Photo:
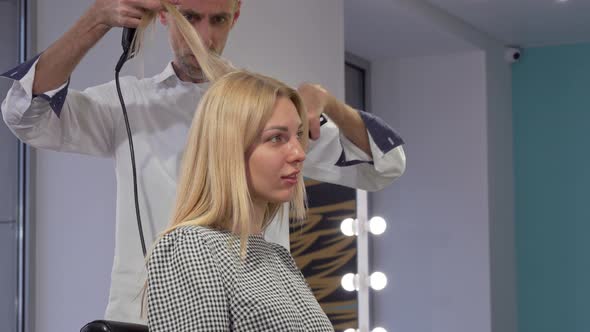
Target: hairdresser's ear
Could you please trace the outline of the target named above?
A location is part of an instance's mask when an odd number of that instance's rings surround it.
[[[236,11],[235,11],[232,23],[232,28],[235,25],[240,15],[241,5],[242,0],[238,0],[237,7]]]
[[[162,10],[158,12],[159,19],[162,25],[166,26],[168,25],[167,16],[167,12],[163,10]]]

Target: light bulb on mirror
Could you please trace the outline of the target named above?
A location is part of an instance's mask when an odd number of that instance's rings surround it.
[[[351,273],[347,273],[342,277],[341,282],[342,287],[346,290],[350,292],[357,290],[356,279],[357,279],[356,274]]]
[[[377,291],[381,290],[385,288],[387,284],[387,278],[385,274],[381,272],[375,272],[370,275],[370,287]]]
[[[376,327],[370,332],[386,332],[388,331],[384,328],[380,327]]]
[[[383,234],[385,232],[387,225],[385,219],[379,216],[374,216],[376,217],[372,217],[369,221],[369,230],[372,234],[377,235]]]
[[[341,226],[340,227],[343,234],[347,236],[353,236],[357,234],[356,227],[356,220],[352,218],[346,218],[341,222]]]
[[[351,328],[347,328],[349,329],[344,330],[344,332],[357,332],[357,329]]]

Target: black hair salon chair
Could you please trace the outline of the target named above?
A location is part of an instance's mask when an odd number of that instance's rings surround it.
[[[79,332],[148,332],[148,326],[143,325],[121,322],[102,320],[95,320],[85,325]]]

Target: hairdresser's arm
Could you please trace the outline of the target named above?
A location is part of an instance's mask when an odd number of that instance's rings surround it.
[[[320,86],[305,84],[299,88],[310,118],[310,133],[312,138],[307,154],[304,170],[304,176],[317,180],[370,191],[380,190],[402,175],[405,169],[405,154],[402,146],[404,142],[398,134],[387,124],[379,118],[369,113],[357,110],[339,101]],[[325,119],[320,126],[319,118],[322,113]]]
[[[81,92],[69,88],[68,78],[75,66],[86,53],[111,27],[120,24],[133,25],[133,21],[125,21],[116,11],[123,11],[125,7],[139,3],[143,6],[153,6],[155,0],[97,0],[69,31],[43,53],[0,75],[14,81],[1,106],[3,119],[13,133],[24,142],[38,148],[108,157],[112,155],[114,147],[115,128],[120,118],[118,99],[113,87],[108,84],[91,88]],[[122,78],[122,89],[134,89],[127,81],[133,78]],[[128,108],[132,108],[134,103],[133,98],[127,98]],[[119,17],[118,20],[108,20],[109,17]],[[123,93],[134,97],[135,93]]]
[[[344,136],[369,156],[372,157],[372,153],[366,126],[358,112],[353,108],[337,99],[321,86],[306,83],[301,85],[298,90],[302,98],[307,109],[310,123],[310,134],[312,139],[318,139],[320,136],[320,123],[319,116],[323,113],[327,115],[336,125]]]
[[[113,27],[137,27],[144,10],[157,10],[161,9],[159,0],[97,0],[63,36],[42,53],[38,61],[32,91],[35,96],[62,86],[68,79],[77,65],[92,47]]]

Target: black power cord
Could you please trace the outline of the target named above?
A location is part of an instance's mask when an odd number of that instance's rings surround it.
[[[133,141],[127,112],[120,86],[119,77],[120,70],[122,69],[124,63],[136,55],[131,50],[131,46],[135,33],[135,29],[131,28],[123,28],[122,42],[123,52],[115,68],[115,79],[117,92],[121,105],[126,127],[129,145],[132,169],[133,181],[133,189],[137,222],[143,255],[146,257],[146,247],[144,237],[139,206],[138,193],[137,174]]]

